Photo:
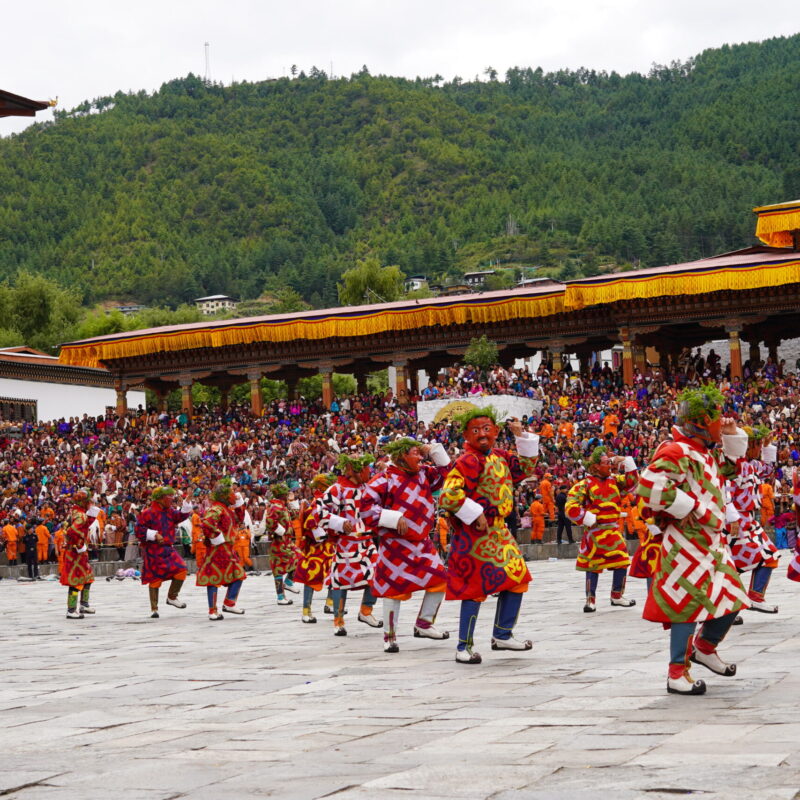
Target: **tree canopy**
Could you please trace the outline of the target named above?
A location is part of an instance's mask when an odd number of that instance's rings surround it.
[[[136,92],[96,98],[0,142],[0,279],[13,281],[18,273],[46,276],[69,289],[84,306],[110,298],[173,308],[200,295],[221,293],[251,302],[277,286],[292,290],[300,301],[315,307],[335,305],[344,274],[367,263],[440,282],[488,265],[536,267],[575,276],[614,266],[657,265],[706,256],[752,243],[754,223],[749,210],[755,205],[794,199],[800,192],[797,79],[800,35],[707,50],[686,62],[654,66],[648,75],[517,67],[501,75],[488,66],[483,80],[373,76],[366,67],[349,78],[330,79],[321,69],[298,69],[285,79],[220,85],[192,75],[165,83],[156,93]],[[4,330],[19,330],[28,322],[5,317]]]

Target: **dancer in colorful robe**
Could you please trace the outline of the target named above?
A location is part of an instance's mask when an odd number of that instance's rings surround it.
[[[321,591],[329,575],[335,550],[333,541],[325,538],[325,530],[318,525],[315,513],[316,500],[336,481],[336,476],[331,474],[318,474],[311,479],[311,486],[315,496],[312,503],[302,502],[299,515],[300,532],[298,542],[298,550],[295,558],[294,581],[304,585],[303,596],[302,623],[316,623],[317,619],[312,613],[312,604],[314,593]]]
[[[744,430],[748,436],[748,449],[745,457],[737,462],[736,474],[730,482],[730,499],[738,515],[734,528],[736,536],[728,536],[734,563],[739,573],[750,572],[749,598],[751,610],[773,614],[778,613],[778,607],[765,602],[764,596],[773,570],[778,564],[778,549],[765,532],[761,524],[761,484],[770,478],[773,464],[776,459],[776,448],[769,443],[770,431],[764,424],[754,427],[745,426]]]
[[[398,653],[397,631],[401,602],[410,599],[414,592],[423,591],[424,595],[414,627],[414,636],[440,640],[449,638],[449,633],[435,628],[434,623],[446,589],[446,571],[432,539],[436,520],[433,492],[441,488],[451,460],[441,443],[425,445],[407,437],[386,444],[383,449],[393,461],[385,471],[372,479],[365,488],[362,503],[362,517],[366,525],[377,530],[379,539],[378,553],[372,585],[373,594],[384,599],[384,651]],[[434,464],[421,463],[429,457]]]
[[[99,508],[91,505],[89,491],[82,489],[73,494],[73,506],[65,534],[60,572],[60,583],[68,587],[67,608],[66,618],[71,619],[82,619],[87,614],[94,614],[95,610],[89,603],[90,590],[94,577],[88,558],[88,548],[89,528],[99,512]]]
[[[637,509],[639,520],[635,527],[639,540],[639,544],[632,558],[628,573],[629,577],[645,579],[648,591],[652,583],[653,576],[657,574],[663,536],[661,530],[655,523],[655,517],[651,509],[645,507],[641,497],[635,497],[636,503],[631,507]]]
[[[633,491],[638,480],[636,464],[631,457],[610,456],[606,447],[601,446],[594,448],[587,465],[589,476],[574,485],[569,492],[565,508],[566,513],[573,522],[585,526],[577,557],[576,569],[586,573],[585,587],[586,597],[583,612],[596,612],[596,591],[600,573],[607,569],[612,570],[611,606],[631,607],[635,605],[635,600],[624,596],[627,568],[631,563],[624,536],[620,528],[623,494]],[[611,476],[612,468],[625,470],[619,474]]]
[[[245,613],[237,604],[238,595],[246,575],[234,546],[236,532],[240,523],[235,506],[237,499],[230,478],[219,481],[211,493],[212,504],[202,516],[201,521],[207,552],[206,558],[198,571],[196,584],[207,588],[209,611],[209,620],[218,621],[225,617],[218,611],[217,600],[219,586],[226,586],[228,590],[221,610],[227,613],[240,615]]]
[[[151,494],[151,505],[138,515],[134,529],[142,557],[141,581],[143,585],[148,585],[151,610],[151,618],[158,618],[159,590],[164,580],[171,580],[166,603],[180,609],[186,608],[186,603],[179,599],[180,590],[187,576],[187,566],[174,547],[178,533],[177,526],[192,515],[193,508],[190,502],[185,501],[179,511],[172,507],[175,491],[172,487],[158,487]]]
[[[655,514],[656,523],[663,533],[659,564],[644,609],[643,618],[670,626],[670,657],[667,692],[691,695],[703,694],[706,690],[705,682],[691,678],[689,670],[690,659],[725,677],[736,673],[736,665],[724,663],[716,649],[727,633],[739,610],[748,606],[749,601],[733,562],[725,537],[726,505],[724,480],[735,475],[736,460],[746,455],[748,434],[738,428],[732,418],[722,416],[723,396],[714,386],[684,390],[678,397],[677,425],[672,429],[672,437],[661,443],[641,476],[636,491]],[[703,623],[699,634],[694,636],[697,622]]]
[[[481,604],[490,594],[499,594],[491,645],[493,650],[530,650],[533,642],[514,638],[513,633],[524,593],[532,578],[518,547],[505,522],[513,507],[513,486],[532,475],[538,454],[539,436],[524,432],[518,420],[508,421],[508,428],[515,436],[518,455],[495,447],[499,431],[493,407],[472,409],[457,419],[465,438],[464,451],[446,477],[439,504],[453,515],[453,532],[447,569],[447,600],[462,600],[456,662],[479,665],[482,656],[473,649],[474,630]]]
[[[375,600],[370,588],[377,553],[372,535],[361,517],[361,505],[364,486],[371,476],[370,466],[375,459],[369,454],[358,456],[343,454],[338,459],[338,467],[344,473],[337,480],[316,502],[316,516],[319,524],[334,543],[335,553],[328,582],[332,592],[334,612],[334,636],[347,636],[347,631],[344,625],[344,614],[348,590],[364,588],[358,620],[372,627],[383,627],[383,622],[376,619],[373,614]]]
[[[291,515],[286,502],[289,490],[286,484],[281,483],[271,486],[272,499],[266,512],[265,528],[270,540],[270,565],[275,585],[278,605],[291,605],[294,601],[286,598],[285,591],[298,592],[291,578],[295,555],[295,542]]]

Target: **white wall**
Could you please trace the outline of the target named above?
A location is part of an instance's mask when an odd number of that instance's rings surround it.
[[[33,400],[37,400],[37,413],[39,421],[49,421],[62,418],[81,416],[85,413],[94,416],[105,414],[107,406],[116,407],[116,392],[112,389],[31,381],[15,380],[0,377],[0,396],[5,397]],[[127,391],[127,401],[129,409],[135,409],[140,405],[145,406],[145,391]]]

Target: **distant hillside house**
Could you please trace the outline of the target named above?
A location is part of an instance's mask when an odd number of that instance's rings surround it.
[[[415,275],[405,279],[405,291],[407,292],[416,291],[424,288],[428,288],[428,280],[426,276],[420,275]]]
[[[147,309],[147,306],[138,304],[117,304],[106,309],[107,314],[115,310],[120,312],[124,315],[128,316],[140,313],[142,311]]]
[[[194,303],[203,314],[210,315],[223,311],[235,311],[237,307],[237,301],[225,295],[213,295],[195,299]]]
[[[488,277],[495,274],[494,270],[470,272],[464,274],[464,281],[471,289],[483,288]]]
[[[537,278],[523,278],[516,283],[516,287],[520,288],[529,287],[536,287],[559,286],[563,285],[561,282],[551,278],[545,277],[541,277]]]

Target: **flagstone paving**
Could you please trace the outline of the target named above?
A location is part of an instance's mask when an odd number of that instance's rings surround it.
[[[710,686],[702,699],[666,695],[666,633],[640,616],[645,590],[643,581],[629,581],[629,593],[640,603],[636,609],[611,608],[603,598],[595,615],[582,614],[582,579],[569,561],[532,563],[536,581],[524,601],[518,632],[535,640],[532,652],[515,655],[491,651],[488,643],[495,602],[487,602],[477,626],[483,665],[471,667],[454,663],[454,642],[428,642],[410,636],[417,602],[404,604],[400,654],[384,655],[381,633],[355,621],[356,605],[348,616],[348,638],[333,638],[331,621],[317,600],[318,625],[300,624],[300,606],[277,607],[270,577],[248,578],[240,595],[247,614],[211,624],[206,618],[204,593],[192,584],[185,587],[186,611],[163,607],[160,620],[149,620],[146,591],[139,583],[98,580],[93,589],[94,616],[77,622],[64,619],[64,589],[57,584],[1,581],[0,661],[4,681],[0,689],[0,796],[30,800],[65,798],[146,800],[271,797],[287,800],[379,798],[597,799],[664,798],[693,794],[705,798],[800,799],[800,587],[785,580],[785,565],[774,577],[768,598],[782,606],[777,617],[748,612],[723,647],[723,655],[739,664],[739,676],[729,680],[695,668]],[[445,603],[438,622],[456,634],[457,603]],[[609,592],[610,576],[600,577],[600,595]]]

